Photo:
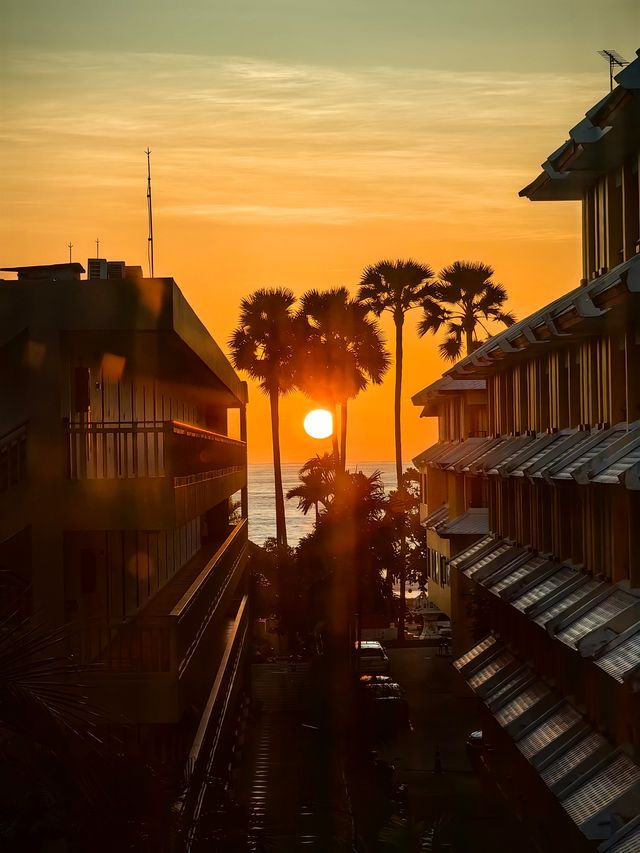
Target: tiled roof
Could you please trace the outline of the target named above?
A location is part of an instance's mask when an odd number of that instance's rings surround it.
[[[564,703],[545,717],[525,735],[517,741],[518,748],[530,762],[535,756],[543,750],[548,749],[553,743],[564,735],[573,727],[580,723],[582,718],[578,711],[568,703]]]
[[[541,601],[547,596],[551,594],[568,581],[574,579],[578,573],[576,569],[570,567],[566,566],[559,566],[558,569],[543,580],[520,595],[511,602],[516,608],[522,611]]]
[[[542,565],[547,562],[547,558],[540,556],[532,556],[523,563],[514,566],[498,579],[492,582],[492,578],[489,578],[482,583],[490,588],[492,593],[499,595],[517,581],[525,578]]]
[[[545,625],[565,610],[590,594],[600,586],[600,582],[583,576],[584,582],[567,594],[563,595],[560,600],[556,601],[548,607],[534,616],[534,621],[540,625]]]
[[[541,772],[541,777],[550,788],[560,784],[569,774],[594,755],[607,746],[607,741],[596,732],[587,730],[571,747],[549,764]],[[609,745],[609,751],[613,751]]]

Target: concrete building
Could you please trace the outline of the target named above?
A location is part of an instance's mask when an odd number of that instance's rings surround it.
[[[87,280],[79,263],[10,269],[18,278],[0,280],[0,601],[3,610],[18,610],[39,623],[66,627],[68,648],[83,662],[102,664],[91,697],[118,718],[133,724],[141,749],[168,759],[186,757],[204,713],[211,715],[214,681],[227,699],[235,689],[248,621],[245,567],[247,557],[246,388],[171,278],[143,278],[140,268],[91,258]],[[241,508],[234,510],[229,499],[239,493]],[[228,434],[235,421],[237,437]]]
[[[492,760],[497,774],[519,768],[520,804],[535,835],[551,850],[639,851],[640,845],[640,299],[639,159],[640,155],[640,62],[638,58],[616,77],[618,84],[570,133],[570,139],[546,160],[542,174],[520,193],[531,200],[578,200],[583,207],[583,280],[574,289],[482,344],[432,385],[413,398],[430,415],[440,415],[441,440],[418,457],[424,479],[425,520],[435,556],[428,588],[443,581],[453,618],[456,667],[487,709],[487,734],[498,747]],[[480,496],[488,514],[488,531],[464,550],[442,535],[475,506],[466,495]],[[464,419],[471,383],[486,384],[487,435],[473,436]],[[510,752],[509,770],[499,756]]]

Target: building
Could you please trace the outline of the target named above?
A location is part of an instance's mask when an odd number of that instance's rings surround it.
[[[517,771],[523,809],[533,833],[550,850],[632,851],[640,849],[640,226],[639,218],[640,62],[638,58],[616,77],[618,84],[570,133],[570,139],[546,160],[543,173],[520,193],[531,200],[580,200],[583,212],[583,280],[574,289],[484,343],[414,399],[429,415],[439,415],[440,441],[417,458],[424,478],[425,521],[434,552],[429,589],[443,583],[458,633],[455,666],[487,709],[487,735],[499,747],[490,761],[499,775]],[[475,505],[468,496],[481,497],[488,513],[488,532],[465,549],[446,550],[452,541],[442,536]],[[473,436],[464,416],[473,382],[486,384],[487,435]]]
[[[142,752],[166,760],[185,760],[200,726],[199,743],[206,741],[204,723],[221,720],[221,711],[237,687],[248,621],[246,565],[247,555],[246,384],[242,382],[171,278],[143,278],[139,267],[92,258],[86,280],[80,263],[11,268],[17,279],[0,281],[0,605],[50,626],[64,626],[67,646],[82,662],[101,664],[91,695],[96,704],[128,722]],[[239,493],[240,509],[234,509],[230,499]],[[235,418],[237,437],[228,435]]]

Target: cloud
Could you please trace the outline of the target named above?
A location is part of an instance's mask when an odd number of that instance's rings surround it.
[[[120,194],[140,180],[145,146],[151,145],[158,203],[168,214],[249,221],[341,223],[376,218],[408,219],[455,223],[471,221],[481,205],[485,215],[507,222],[516,191],[536,175],[530,164],[539,162],[564,139],[567,126],[577,122],[575,103],[591,104],[601,85],[601,75],[556,76],[542,73],[465,72],[377,67],[341,69],[270,62],[244,57],[214,57],[162,54],[68,52],[45,54],[10,54],[7,59],[12,87],[0,135],[1,176],[9,204],[29,195],[30,185],[85,188]]]

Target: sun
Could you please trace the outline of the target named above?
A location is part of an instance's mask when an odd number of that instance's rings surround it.
[[[304,428],[308,435],[314,438],[319,439],[327,438],[333,434],[333,418],[330,411],[323,409],[317,409],[309,412],[305,417],[304,422]]]

